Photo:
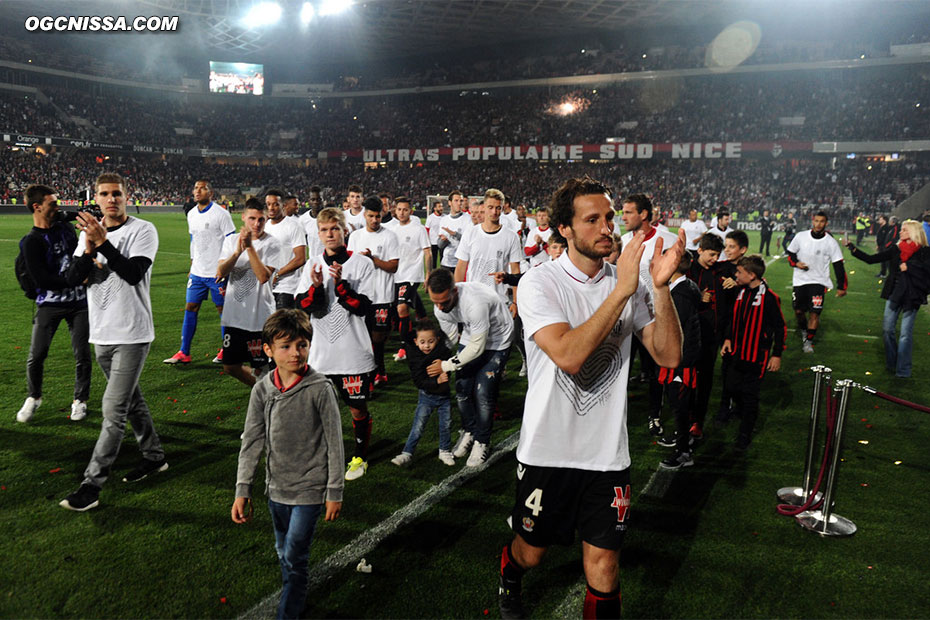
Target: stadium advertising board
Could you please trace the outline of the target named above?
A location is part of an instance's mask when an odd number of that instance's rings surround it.
[[[255,95],[264,95],[264,76],[263,65],[259,64],[220,62],[210,61],[209,87],[210,93],[225,93]]]

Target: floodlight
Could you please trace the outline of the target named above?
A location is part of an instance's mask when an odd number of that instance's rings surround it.
[[[304,25],[308,25],[313,19],[315,15],[315,10],[313,6],[310,2],[304,2],[301,10],[300,17],[301,23]]]
[[[335,15],[344,12],[350,8],[353,4],[352,0],[324,0],[320,3],[319,10],[319,15],[324,16]]]
[[[241,21],[243,27],[248,29],[265,26],[275,23],[280,20],[282,13],[282,6],[276,2],[261,2],[252,6]]]
[[[560,105],[560,110],[563,115],[567,115],[572,114],[575,110],[575,105],[569,102],[565,102]]]

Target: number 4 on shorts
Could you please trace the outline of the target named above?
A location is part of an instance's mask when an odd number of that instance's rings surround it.
[[[538,516],[542,509],[541,498],[542,500],[542,489],[538,488],[532,491],[525,501],[525,506],[531,510],[534,517]]]

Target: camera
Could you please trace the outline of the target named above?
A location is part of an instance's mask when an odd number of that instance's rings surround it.
[[[81,207],[80,207],[75,211],[69,211],[59,210],[56,215],[56,219],[63,222],[67,222],[76,221],[78,213],[86,213],[91,215],[99,221],[103,219],[104,215],[98,205],[86,205]]]

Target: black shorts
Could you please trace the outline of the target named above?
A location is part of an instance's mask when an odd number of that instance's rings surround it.
[[[402,303],[414,308],[419,283],[400,282],[402,283],[395,283],[395,296],[398,304]]]
[[[232,327],[226,327],[223,342],[223,364],[232,365],[250,364],[253,368],[266,366],[269,361],[262,347],[262,332],[252,332]]]
[[[826,292],[826,287],[819,284],[807,284],[800,286],[794,287],[792,293],[792,304],[794,309],[804,312],[810,312],[818,315],[822,312],[824,299]]]
[[[629,508],[631,500],[630,469],[604,472],[574,469],[529,466],[518,463],[516,500],[512,513],[512,529],[532,546],[547,547],[553,544],[572,544],[576,528],[582,540],[599,548],[619,550],[622,545],[630,515]]]
[[[346,405],[357,408],[364,405],[367,401],[370,393],[371,388],[372,372],[352,375],[327,375]]]
[[[392,316],[393,308],[392,304],[380,304],[371,306],[370,314],[367,321],[369,331],[376,332],[386,333],[391,331]]]

